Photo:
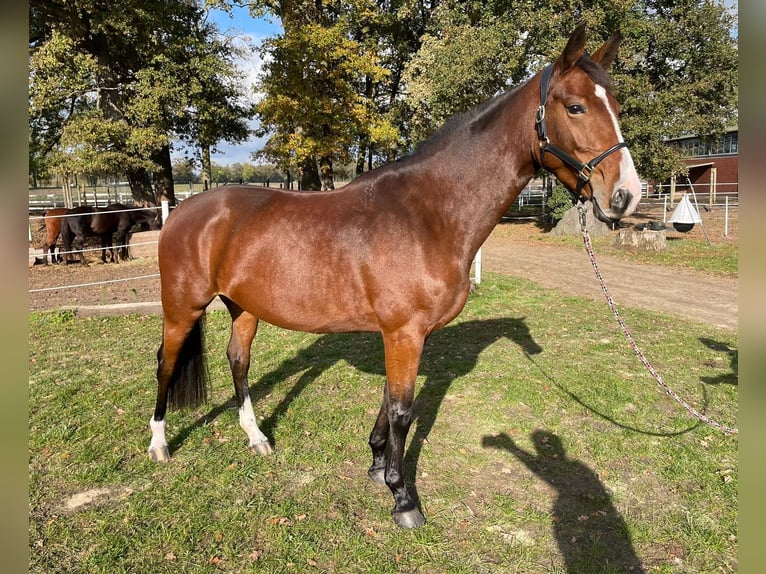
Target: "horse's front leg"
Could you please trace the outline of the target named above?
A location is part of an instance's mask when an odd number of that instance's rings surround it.
[[[126,231],[118,231],[116,238],[117,260],[121,259],[123,261],[128,261],[130,258],[130,254],[128,245],[129,241],[129,233]]]
[[[425,338],[425,334],[399,331],[391,334],[384,334],[384,340],[386,371],[386,404],[389,429],[388,436],[388,455],[385,468],[385,482],[393,494],[395,505],[393,511],[394,521],[400,526],[408,528],[420,527],[426,521],[405,483],[403,469],[404,449],[409,428],[412,421],[415,383]]]

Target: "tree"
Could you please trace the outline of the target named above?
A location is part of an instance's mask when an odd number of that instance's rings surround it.
[[[213,28],[206,24],[198,27],[193,39],[194,56],[190,63],[184,83],[188,103],[181,107],[183,113],[179,115],[179,124],[176,129],[181,139],[186,141],[195,151],[201,166],[204,190],[213,176],[210,156],[219,140],[234,144],[246,141],[251,134],[247,121],[255,115],[254,104],[250,95],[250,87],[244,84],[245,75],[237,68],[235,58],[245,56],[245,47],[234,43],[232,38],[222,36]],[[189,46],[184,46],[185,53],[180,56],[188,58]]]
[[[664,144],[665,138],[688,134],[711,135],[718,134],[737,121],[738,81],[738,55],[736,39],[731,35],[737,19],[720,3],[712,1],[681,2],[663,1],[645,1],[643,18],[631,14],[623,27],[626,38],[623,54],[613,75],[619,90],[623,111],[621,123],[635,161],[643,176],[650,179],[665,180],[670,174],[685,171],[680,152]]]
[[[336,165],[354,162],[357,175],[381,161],[391,161],[408,147],[409,119],[404,101],[404,85],[402,78],[405,65],[420,46],[420,39],[439,0],[364,0],[312,2],[305,0],[256,0],[249,3],[252,16],[259,17],[266,14],[281,19],[284,34],[267,42],[263,48],[266,64],[259,88],[264,96],[257,109],[261,125],[258,134],[269,136],[268,144],[256,157],[274,161],[286,175],[298,171],[303,189],[332,188]],[[227,10],[235,3],[230,0],[209,0],[209,4]]]
[[[261,83],[265,96],[256,106],[262,124],[259,131],[262,135],[271,134],[263,150],[264,156],[279,163],[284,169],[299,168],[303,189],[333,188],[333,165],[349,160],[349,151],[362,132],[373,140],[388,128],[368,100],[359,96],[358,87],[366,78],[379,79],[385,71],[376,64],[375,54],[365,53],[359,44],[348,37],[348,27],[343,20],[330,26],[308,23],[266,43],[269,54]]]
[[[226,44],[215,40],[215,28],[204,22],[204,12],[194,0],[173,0],[166,2],[126,1],[112,5],[95,0],[31,0],[30,9],[30,169],[42,169],[46,166],[60,172],[109,175],[126,174],[136,202],[156,204],[163,197],[174,203],[170,149],[174,139],[188,140],[208,147],[227,136],[241,142],[248,135],[244,116],[251,110],[235,101],[239,94],[224,74],[231,71]]]
[[[640,173],[649,179],[664,179],[672,172],[683,169],[680,156],[662,143],[666,138],[686,133],[715,134],[737,119],[737,45],[732,33],[737,19],[719,2],[711,0],[642,0],[630,3],[601,0],[590,2],[555,1],[543,3],[519,3],[506,0],[480,1],[449,0],[440,5],[423,40],[423,45],[407,66],[405,73],[409,96],[407,104],[411,110],[413,138],[424,138],[453,113],[462,111],[498,92],[521,82],[536,72],[558,52],[571,31],[581,19],[587,21],[594,46],[616,29],[620,29],[625,39],[612,74],[622,105],[621,125]]]
[[[422,40],[440,0],[389,0],[382,2],[358,3],[355,15],[349,18],[352,25],[350,33],[368,52],[377,54],[377,61],[388,73],[378,80],[367,77],[359,95],[370,101],[376,112],[386,121],[376,133],[370,134],[360,133],[357,144],[356,175],[381,163],[388,163],[412,147],[411,130],[412,117],[406,103],[407,87],[403,77],[406,65],[421,47]]]
[[[194,171],[194,162],[187,158],[176,158],[173,162],[173,166],[174,181],[179,182],[191,182],[198,181],[198,178]]]

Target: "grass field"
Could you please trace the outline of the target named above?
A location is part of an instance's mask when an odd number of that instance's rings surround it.
[[[629,348],[604,304],[549,293],[526,281],[488,273],[459,318],[428,340],[418,381],[416,411],[405,461],[408,482],[415,487],[428,523],[417,531],[401,530],[391,521],[391,493],[366,479],[370,456],[366,441],[380,403],[384,378],[380,337],[373,334],[311,335],[262,326],[254,346],[251,391],[262,428],[277,447],[273,457],[257,457],[247,450],[245,433],[239,428],[225,353],[230,320],[220,311],[209,315],[207,345],[212,382],[211,403],[196,411],[169,414],[168,430],[172,459],[168,466],[151,463],[146,453],[156,385],[153,375],[162,319],[154,315],[80,319],[70,312],[37,312],[29,314],[29,532],[30,572],[137,573],[188,572],[510,573],[737,572],[737,439],[697,422],[660,390]],[[620,311],[650,361],[680,395],[713,418],[737,426],[737,333],[634,309]]]
[[[668,241],[665,250],[659,252],[639,249],[632,249],[616,245],[612,236],[593,238],[592,243],[596,252],[600,255],[608,255],[636,263],[670,267],[686,268],[721,277],[738,277],[739,268],[738,253],[738,245],[724,242],[712,244],[699,240],[690,239]],[[544,244],[582,249],[582,239],[578,237],[553,237],[544,234],[539,240]]]

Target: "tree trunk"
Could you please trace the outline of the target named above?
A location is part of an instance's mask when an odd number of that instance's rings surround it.
[[[154,183],[155,197],[157,198],[152,205],[155,206],[163,200],[167,200],[170,206],[176,205],[176,200],[174,190],[172,164],[169,144],[152,154],[152,160],[161,167],[155,172]]]
[[[127,177],[134,201],[138,205],[156,205],[156,198],[155,198],[149,174],[144,168],[127,169]]]
[[[659,230],[651,230],[646,228],[638,229],[634,227],[620,229],[614,243],[621,246],[626,245],[640,250],[653,251],[663,251],[666,247],[666,233],[665,229]]]
[[[303,161],[300,177],[300,190],[320,190],[322,184],[316,160],[314,157],[310,157]]]
[[[334,189],[334,175],[332,162],[332,158],[328,156],[323,156],[320,160],[321,190],[330,190]]]
[[[582,227],[579,210],[575,205],[566,211],[564,215],[549,233],[552,236],[576,236],[582,234]],[[586,225],[589,235],[594,237],[599,236],[611,235],[610,226],[595,217],[591,201],[586,201],[584,207],[586,214]]]
[[[210,153],[210,146],[202,143],[201,148],[201,175],[203,186],[203,191],[207,191],[210,187],[212,169]]]
[[[359,151],[357,157],[355,171],[355,176],[359,176],[363,174],[365,169],[366,158],[367,152],[367,144],[365,141],[364,143],[360,142],[359,147]]]

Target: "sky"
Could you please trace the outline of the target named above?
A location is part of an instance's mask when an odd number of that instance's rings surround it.
[[[240,37],[247,40],[251,45],[258,46],[266,38],[271,37],[281,32],[281,25],[278,20],[274,22],[266,18],[254,19],[249,14],[247,8],[234,8],[231,15],[219,10],[211,10],[209,17],[223,33]],[[211,161],[216,164],[224,166],[236,163],[254,163],[250,155],[262,148],[264,139],[254,138],[241,144],[233,145],[221,142],[216,146],[219,151],[211,154]],[[245,83],[251,85],[255,82],[260,66],[260,56],[253,50],[249,57],[240,60],[238,64],[246,75]],[[179,149],[172,153],[172,157],[183,157],[183,150]],[[258,124],[255,120],[251,123],[251,128],[256,128]]]

